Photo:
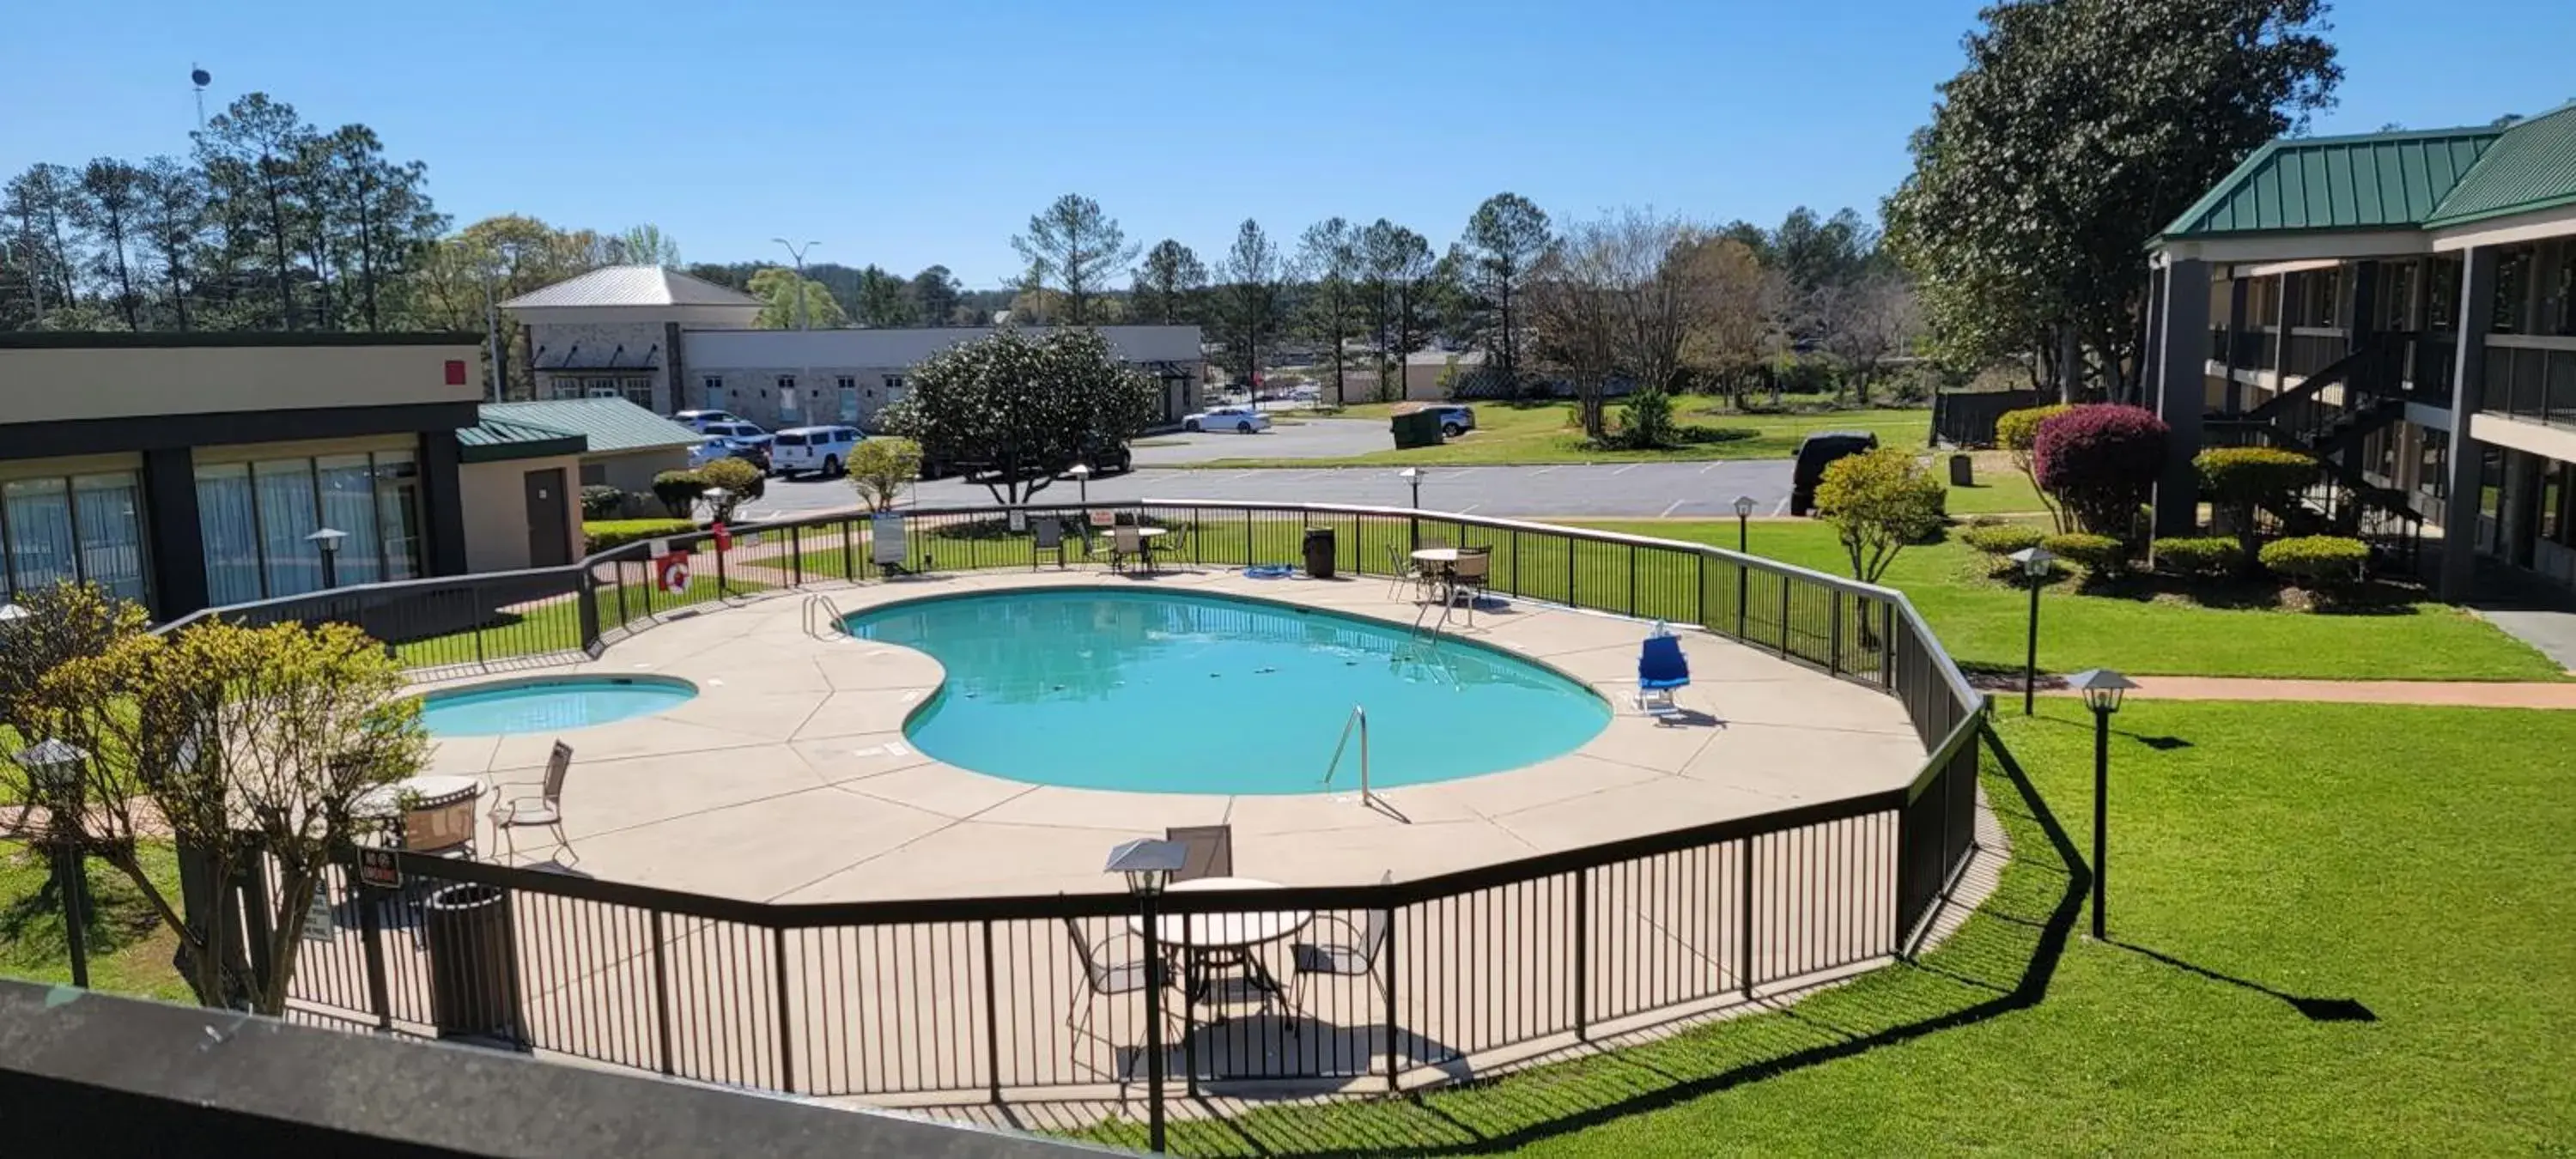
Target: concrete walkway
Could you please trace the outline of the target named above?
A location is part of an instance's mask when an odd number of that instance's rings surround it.
[[[2139,698],[2244,701],[2294,701],[2536,709],[2576,709],[2576,683],[2521,682],[2317,680],[2179,676],[2134,676],[2137,686],[2129,695]],[[2044,689],[2048,695],[2073,696],[2071,689]]]

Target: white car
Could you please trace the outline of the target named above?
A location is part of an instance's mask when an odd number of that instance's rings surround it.
[[[865,438],[855,427],[834,425],[790,428],[776,432],[771,441],[771,466],[780,476],[789,477],[809,472],[832,477],[841,473],[853,449]]]
[[[681,410],[673,416],[675,421],[694,430],[704,433],[707,425],[711,423],[734,423],[743,421],[727,411],[716,409]]]
[[[1239,406],[1217,406],[1205,411],[1184,416],[1182,427],[1187,432],[1214,431],[1231,431],[1248,434],[1269,429],[1272,424],[1268,416],[1249,407]]]

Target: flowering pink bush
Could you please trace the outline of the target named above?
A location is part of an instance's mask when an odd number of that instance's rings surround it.
[[[2164,465],[2170,430],[2153,412],[2135,406],[2099,404],[2070,407],[2040,424],[2032,451],[2036,484],[2063,504],[2084,530],[2128,540],[2133,534],[2137,508],[2148,500]]]

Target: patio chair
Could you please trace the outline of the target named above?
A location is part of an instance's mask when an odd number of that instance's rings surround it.
[[[1390,581],[1386,597],[1392,599],[1408,584],[1414,588],[1414,599],[1418,602],[1425,597],[1435,577],[1435,570],[1432,565],[1413,560],[1404,545],[1391,543],[1387,547]]]
[[[1678,638],[1659,625],[1655,633],[1644,640],[1639,660],[1636,706],[1664,723],[1678,717],[1681,711],[1674,700],[1674,691],[1691,683],[1689,667]]]
[[[1064,921],[1083,975],[1084,987],[1068,1017],[1066,1025],[1077,1033],[1099,1038],[1092,1027],[1097,999],[1143,992],[1150,986],[1168,981],[1169,971],[1143,958],[1124,961],[1111,961],[1103,959],[1079,919],[1068,917]],[[1075,1058],[1079,1061],[1079,1046],[1077,1042]],[[1167,1007],[1167,1021],[1173,1016]]]
[[[1457,561],[1447,570],[1447,602],[1454,607],[1463,604],[1467,612],[1467,624],[1472,627],[1475,604],[1483,595],[1490,580],[1492,556],[1490,547],[1462,547]]]
[[[1291,946],[1291,958],[1294,971],[1288,1003],[1291,1011],[1304,1016],[1306,995],[1310,977],[1372,977],[1391,934],[1392,910],[1372,908],[1361,923],[1355,924],[1346,916],[1319,914],[1309,931],[1328,926],[1337,927],[1346,936],[1339,941],[1298,941]],[[1379,885],[1393,885],[1391,869],[1382,876]],[[1292,1033],[1298,1023],[1291,1021]]]
[[[504,847],[504,864],[515,857],[514,829],[533,827],[550,828],[563,851],[576,854],[563,831],[560,798],[573,753],[571,746],[558,740],[553,747],[539,796],[510,798],[496,801],[491,818]]]
[[[1203,878],[1233,876],[1230,825],[1167,827],[1166,840],[1184,845],[1186,850],[1183,866],[1172,878],[1175,883]]]
[[[1131,524],[1123,524],[1112,527],[1111,552],[1111,566],[1113,570],[1120,569],[1129,562],[1141,559],[1146,563],[1147,571],[1151,571],[1151,561],[1146,549],[1146,541],[1139,528]]]

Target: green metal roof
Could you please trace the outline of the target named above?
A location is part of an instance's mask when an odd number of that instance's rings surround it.
[[[587,440],[587,453],[594,455],[694,445],[703,439],[697,432],[620,398],[587,398],[583,399],[487,404],[480,409],[486,425],[497,419],[512,424],[545,428],[581,436]]]
[[[476,425],[458,430],[460,460],[469,463],[579,454],[587,449],[587,440],[579,434],[500,419],[485,414]]]
[[[2419,227],[2429,219],[2504,132],[2504,128],[2465,128],[2338,137],[2281,139],[2265,144],[2166,228],[2163,239],[2174,239],[2302,230],[2357,230]]]
[[[2427,220],[2427,226],[2446,226],[2576,202],[2576,101],[2510,126]]]

